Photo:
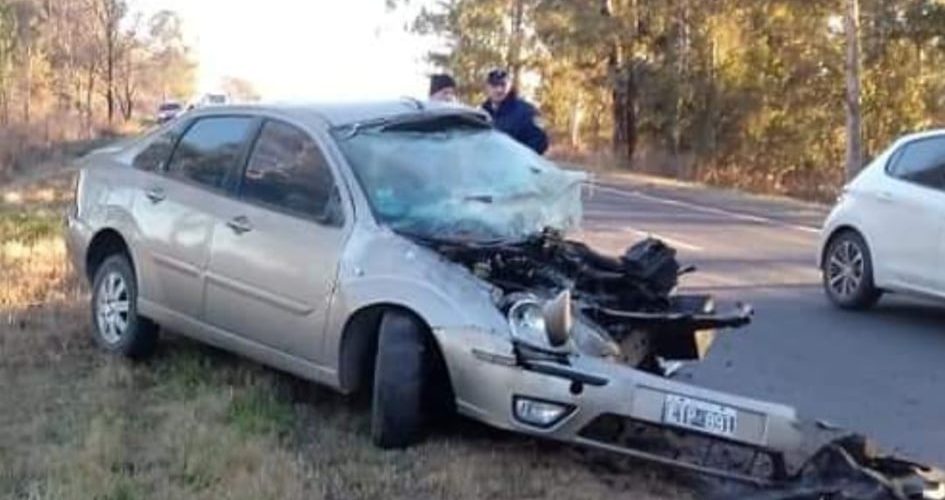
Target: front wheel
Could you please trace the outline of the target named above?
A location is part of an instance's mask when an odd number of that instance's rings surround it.
[[[859,310],[867,309],[875,305],[882,295],[882,291],[876,288],[873,277],[873,270],[870,250],[862,236],[852,231],[845,231],[834,237],[828,246],[823,263],[822,276],[825,292],[832,303],[841,308]]]
[[[393,311],[385,313],[381,322],[378,341],[373,388],[371,430],[373,442],[380,448],[403,448],[419,441],[424,421],[423,410],[424,377],[428,358],[425,331],[416,319],[405,313]]]
[[[121,253],[107,258],[96,271],[93,282],[91,308],[94,334],[97,343],[107,351],[133,358],[145,357],[153,352],[156,343],[158,326],[148,319],[137,315],[137,285],[133,269],[128,258]]]

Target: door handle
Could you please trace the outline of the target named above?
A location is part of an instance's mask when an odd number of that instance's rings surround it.
[[[252,230],[252,226],[249,220],[246,216],[238,216],[229,220],[226,224],[235,234],[240,235],[244,233],[248,232]]]
[[[156,187],[150,189],[145,192],[145,196],[154,204],[160,203],[160,202],[165,200],[166,194],[164,190],[160,187]]]
[[[888,203],[894,201],[894,197],[892,193],[888,191],[881,191],[877,193],[877,195],[878,199],[882,202]]]

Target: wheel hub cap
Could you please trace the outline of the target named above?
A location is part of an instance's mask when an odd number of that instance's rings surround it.
[[[96,304],[96,321],[99,332],[104,340],[110,344],[118,343],[127,330],[129,318],[130,300],[128,288],[124,278],[117,272],[111,272],[101,282],[99,286]]]
[[[828,285],[831,291],[836,295],[843,298],[848,298],[859,292],[864,274],[865,263],[862,250],[854,242],[844,241],[836,246],[829,258],[827,269]]]

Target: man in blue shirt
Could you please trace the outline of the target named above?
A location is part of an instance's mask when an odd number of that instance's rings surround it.
[[[501,69],[495,69],[489,72],[487,79],[487,87],[488,99],[482,106],[485,111],[489,113],[496,128],[506,133],[516,140],[534,150],[539,154],[543,154],[548,148],[549,143],[547,134],[538,123],[538,112],[534,106],[519,97],[512,87],[508,73]]]

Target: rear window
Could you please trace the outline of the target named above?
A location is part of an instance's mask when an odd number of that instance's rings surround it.
[[[147,171],[159,171],[163,169],[171,154],[175,144],[182,131],[183,124],[179,124],[155,136],[149,144],[142,149],[132,160],[132,165],[136,168]]]
[[[174,152],[167,169],[171,176],[212,188],[223,188],[227,176],[234,173],[253,129],[254,119],[250,117],[228,116],[201,119],[191,126],[180,140]]]
[[[893,157],[887,169],[890,174],[900,179],[912,182],[932,188],[941,189],[945,184],[945,137],[931,137],[914,141],[904,145]]]

